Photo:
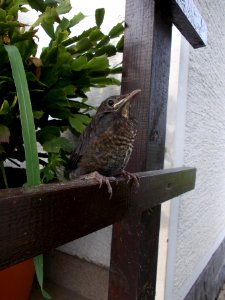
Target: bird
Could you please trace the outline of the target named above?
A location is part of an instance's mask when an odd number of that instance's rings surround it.
[[[129,160],[134,144],[137,131],[137,121],[132,116],[130,110],[131,104],[136,97],[141,91],[139,88],[127,94],[123,95],[110,96],[102,102],[92,120],[80,136],[76,147],[71,153],[69,158],[68,167],[69,175],[70,179],[82,178],[95,180],[99,183],[99,187],[101,187],[102,183],[106,183],[110,197],[112,197],[112,190],[110,180],[116,180],[116,176],[122,175],[126,178],[128,183],[132,179],[138,187],[139,183],[138,178],[134,175],[124,170]]]

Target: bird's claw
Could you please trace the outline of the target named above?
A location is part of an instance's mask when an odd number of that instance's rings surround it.
[[[84,179],[92,179],[96,180],[99,184],[99,188],[101,188],[103,183],[105,183],[107,186],[108,191],[109,195],[109,199],[113,198],[112,197],[112,188],[110,183],[110,179],[112,181],[116,181],[117,183],[117,179],[114,177],[107,177],[100,174],[100,173],[96,171],[91,173],[90,173],[86,175],[85,175]]]
[[[123,171],[122,169],[121,174],[127,181],[128,184],[132,179],[132,186],[134,186],[135,190],[138,190],[139,186],[140,186],[139,179],[136,175],[131,173],[124,170]]]

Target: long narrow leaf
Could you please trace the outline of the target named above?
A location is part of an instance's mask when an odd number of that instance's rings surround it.
[[[43,275],[43,255],[39,255],[33,258],[37,280],[40,286],[42,294],[45,299],[52,299],[50,295],[44,290],[43,285],[44,276]]]
[[[30,98],[26,77],[22,60],[19,50],[15,46],[11,45],[5,45],[5,48],[8,54],[12,70],[12,72],[17,93],[19,105],[23,139],[25,152],[26,164],[27,186],[32,186],[39,185],[41,181],[40,180],[39,162],[38,157],[36,137],[33,115]],[[42,294],[46,299],[51,299],[47,292],[43,289],[43,256],[39,255],[34,258],[34,262],[37,279],[41,288]]]
[[[97,27],[100,27],[104,19],[105,11],[105,9],[103,8],[98,8],[100,9],[96,9],[95,14],[95,19]]]
[[[31,186],[40,184],[40,177],[38,156],[37,149],[35,129],[32,110],[26,77],[22,60],[19,51],[15,46],[11,45],[5,45],[5,48],[8,53],[9,58],[12,70],[12,72],[17,92],[19,105],[20,109],[20,114],[22,129],[26,161],[27,186]]]

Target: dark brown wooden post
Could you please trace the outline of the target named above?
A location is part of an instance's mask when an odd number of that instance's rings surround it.
[[[133,0],[126,0],[126,23],[127,25],[125,37],[124,56],[124,64],[122,86],[122,92],[127,92],[139,87],[142,91],[134,109],[135,113],[139,123],[139,128],[137,140],[128,168],[130,172],[158,169],[163,168],[165,145],[166,113],[167,105],[170,57],[171,37],[171,32],[172,24],[169,19],[164,17],[159,3],[152,0],[141,1]],[[109,300],[154,299],[155,293],[159,230],[160,220],[160,206],[156,206],[152,211],[145,211],[140,215],[127,219],[113,226],[109,288]],[[154,197],[155,195],[149,193],[149,197]]]

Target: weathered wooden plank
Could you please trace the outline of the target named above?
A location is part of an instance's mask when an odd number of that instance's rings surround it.
[[[224,293],[225,271],[225,239],[223,239],[221,243],[213,254],[205,267],[199,276],[196,280],[188,293],[184,298],[184,300],[207,299],[211,299],[224,300]]]
[[[122,90],[126,91],[137,87],[141,89],[140,100],[135,101],[134,106],[134,111],[138,120],[139,127],[137,139],[134,150],[127,169],[133,172],[154,169],[159,169],[163,168],[164,155],[165,151],[165,137],[169,71],[170,59],[171,33],[172,24],[168,16],[163,13],[161,2],[152,0],[146,1],[126,0],[126,21],[127,27],[125,33],[123,74],[122,83]],[[157,267],[158,242],[160,215],[160,207],[152,209],[151,214],[147,210],[140,215],[124,219],[121,223],[116,223],[113,227],[109,289],[109,300],[115,300],[154,299]]]
[[[207,26],[199,11],[192,0],[170,0],[170,7],[171,11],[172,21],[181,33],[188,41],[191,45],[195,48],[206,46],[207,42]]]
[[[136,173],[140,178],[140,188],[135,193],[129,184],[127,184],[123,178],[118,178],[118,184],[112,183],[113,191],[113,195],[110,201],[106,186],[103,186],[100,190],[96,183],[91,181],[77,180],[64,183],[43,185],[31,188],[17,188],[4,190],[0,190],[0,267],[2,268],[13,264],[47,251],[58,246],[107,226],[121,219],[126,216],[137,214],[158,204],[190,190],[194,188],[195,180],[195,169],[187,168],[162,170],[152,172]]]
[[[138,86],[143,92],[140,96],[140,101],[136,101],[135,113],[139,123],[139,128],[137,141],[128,168],[132,172],[164,168],[163,167],[165,148],[166,115],[167,105],[170,58],[171,36],[172,23],[168,15],[163,13],[161,2],[152,0],[146,1],[126,0],[126,22],[128,26],[125,33],[123,76],[122,85],[122,89],[126,91]],[[155,294],[158,248],[158,243],[160,216],[160,206],[152,210],[150,214],[148,210],[144,212],[140,216],[128,218],[113,226],[109,288],[109,300],[115,300],[154,299]]]

